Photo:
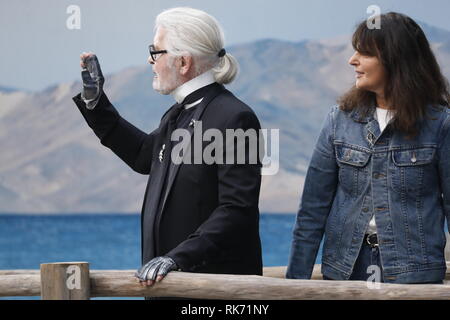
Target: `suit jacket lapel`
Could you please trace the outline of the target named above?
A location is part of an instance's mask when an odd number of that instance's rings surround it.
[[[145,263],[155,256],[154,228],[155,216],[156,218],[159,203],[164,182],[164,178],[168,167],[168,163],[159,161],[159,153],[163,144],[167,144],[168,139],[167,136],[170,129],[170,122],[166,115],[176,106],[174,105],[163,115],[161,125],[161,135],[158,135],[156,140],[154,152],[153,156],[155,160],[153,162],[146,189],[144,199],[141,218],[141,237],[142,263]]]

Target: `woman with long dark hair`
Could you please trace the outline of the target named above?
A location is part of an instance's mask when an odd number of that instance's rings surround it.
[[[446,240],[444,230],[445,217],[450,221],[450,98],[447,81],[444,77],[422,29],[410,18],[402,14],[392,12],[380,15],[380,29],[369,29],[364,21],[360,23],[353,35],[352,42],[355,52],[348,62],[355,68],[355,85],[339,99],[339,105],[332,108],[326,119],[320,134],[308,169],[301,203],[296,222],[287,274],[287,278],[310,279],[322,236],[324,240],[322,259],[323,279],[346,280],[374,280],[393,283],[442,283],[446,269],[444,251]]]

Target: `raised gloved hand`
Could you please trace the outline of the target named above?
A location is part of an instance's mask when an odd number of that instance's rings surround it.
[[[80,64],[82,68],[81,74],[83,83],[83,87],[81,96],[85,102],[88,109],[92,110],[96,105],[100,97],[103,90],[104,78],[97,58],[95,54],[91,53],[84,53],[80,56],[81,62]]]
[[[170,257],[164,256],[159,256],[161,257],[156,257],[151,260],[143,266],[135,273],[135,277],[137,277],[140,282],[146,282],[147,285],[153,285],[155,281],[160,282],[169,272],[178,268],[176,263]]]

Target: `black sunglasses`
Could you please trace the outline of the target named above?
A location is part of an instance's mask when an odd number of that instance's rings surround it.
[[[162,54],[167,53],[167,50],[155,50],[155,48],[153,44],[151,45],[149,45],[149,52],[151,57],[153,61],[156,61]]]

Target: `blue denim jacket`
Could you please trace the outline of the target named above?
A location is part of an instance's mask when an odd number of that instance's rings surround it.
[[[286,278],[310,279],[317,254],[323,235],[322,273],[327,277],[338,280],[347,280],[350,276],[362,244],[364,235],[372,215],[375,215],[384,280],[389,283],[406,283],[444,280],[446,268],[444,249],[446,242],[444,227],[445,218],[450,219],[450,108],[427,106],[428,114],[421,124],[419,133],[413,140],[392,129],[389,124],[381,135],[379,126],[371,111],[368,116],[362,116],[358,110],[347,112],[341,110],[336,105],[329,113],[320,134],[308,169],[301,203],[293,233],[293,240]]]

